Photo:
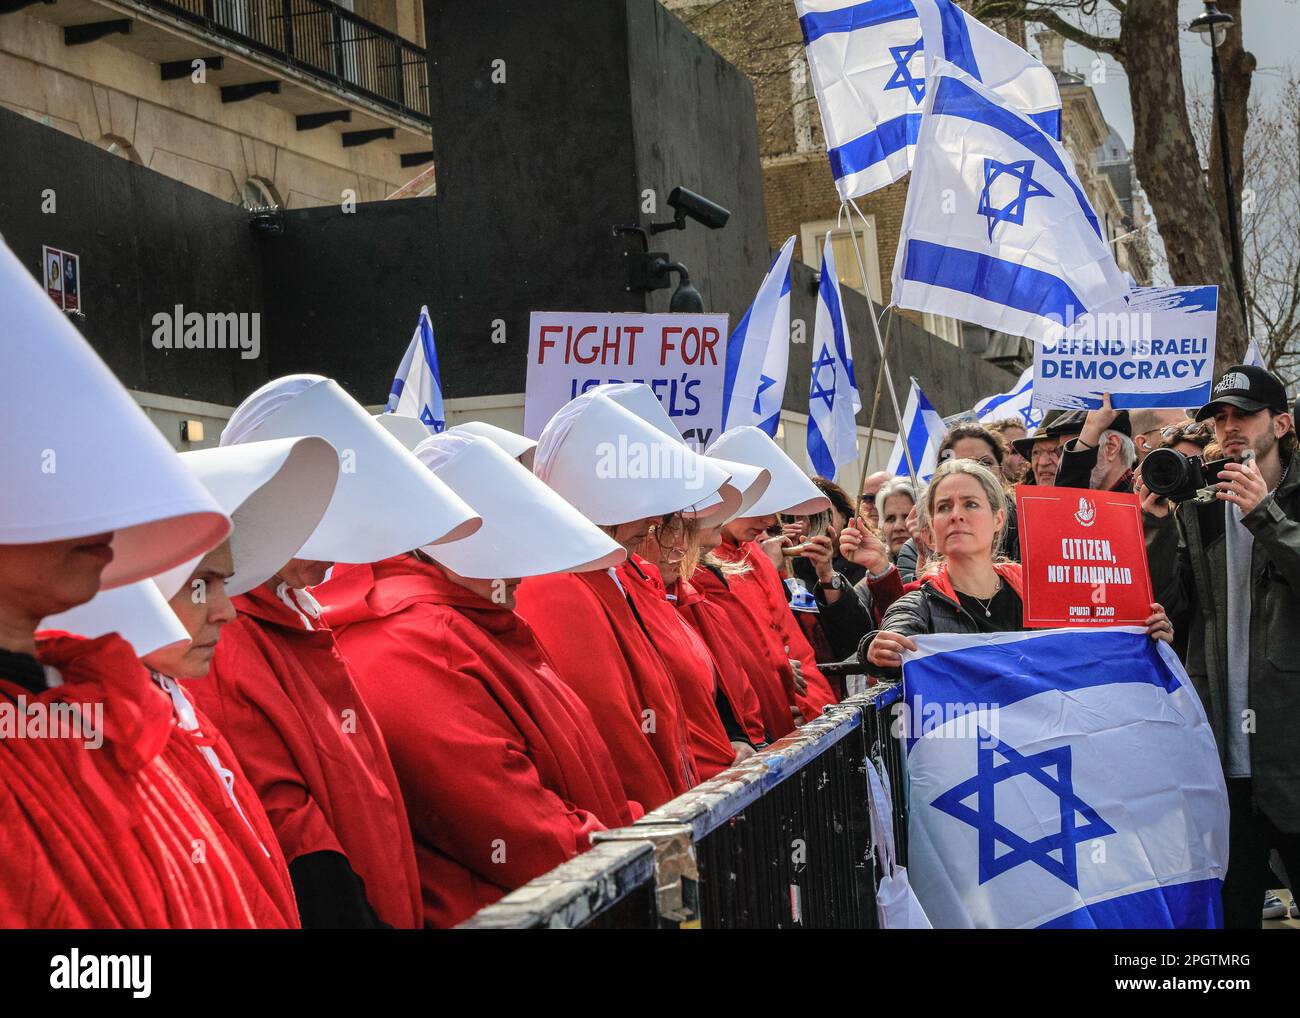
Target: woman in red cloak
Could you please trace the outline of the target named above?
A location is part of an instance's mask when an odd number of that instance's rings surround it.
[[[558,675],[528,624],[513,611],[518,576],[562,570],[601,570],[622,559],[622,550],[486,437],[447,433],[422,441],[414,453],[483,517],[483,529],[463,540],[340,571],[317,592],[389,745],[413,830],[422,887],[425,925],[447,928],[589,847],[591,833],[632,823],[642,809],[629,802],[613,760],[586,706]]]

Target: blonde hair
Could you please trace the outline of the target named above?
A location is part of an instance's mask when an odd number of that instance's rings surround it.
[[[935,503],[939,488],[943,481],[954,475],[967,475],[975,478],[983,490],[992,513],[1002,512],[1004,517],[1001,527],[994,536],[991,549],[993,561],[1002,560],[1001,547],[1009,522],[1010,515],[1007,507],[1005,493],[1001,483],[988,469],[974,460],[962,459],[951,459],[941,463],[929,482],[924,495],[924,513],[927,519],[927,526],[933,520]],[[937,568],[943,557],[939,552],[935,551],[925,570],[925,576]]]
[[[695,518],[684,518],[686,529],[687,549],[679,566],[679,575],[689,581],[702,566],[716,569],[726,577],[742,575],[751,571],[752,567],[748,561],[731,562],[720,559],[712,550],[704,551],[700,541],[700,526]]]

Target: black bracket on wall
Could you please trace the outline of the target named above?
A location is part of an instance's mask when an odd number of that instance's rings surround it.
[[[128,19],[115,19],[106,21],[64,26],[64,42],[66,46],[74,46],[90,43],[114,34],[130,34],[132,29],[132,21]]]
[[[224,56],[202,56],[186,60],[170,61],[160,64],[161,81],[167,81],[178,80],[190,77],[193,72],[193,60],[202,60],[206,70],[219,71],[224,68]]]
[[[400,153],[400,164],[402,168],[409,168],[425,164],[433,161],[435,154],[431,151],[424,152]]]
[[[352,110],[335,110],[296,115],[296,128],[299,132],[311,130],[333,123],[351,123]]]
[[[374,141],[383,139],[390,140],[395,139],[395,128],[381,128],[377,129],[350,132],[345,132],[341,135],[343,147],[354,147],[364,145]]]
[[[281,81],[270,80],[223,86],[220,88],[221,100],[224,103],[242,102],[263,94],[279,94],[281,90]]]

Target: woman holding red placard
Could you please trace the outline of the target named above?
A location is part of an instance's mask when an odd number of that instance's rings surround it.
[[[872,664],[878,673],[895,676],[902,663],[901,652],[917,650],[913,637],[935,633],[1012,632],[1023,629],[1023,579],[1020,564],[1005,560],[999,553],[1008,518],[1000,483],[991,471],[972,460],[954,459],[939,465],[924,497],[935,540],[936,558],[915,588],[896,601],[886,613],[881,630],[867,635],[859,646],[859,659]],[[1172,627],[1161,605],[1152,604],[1146,630],[1153,639],[1172,641]]]

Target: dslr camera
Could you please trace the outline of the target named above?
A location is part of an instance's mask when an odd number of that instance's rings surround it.
[[[1227,463],[1235,461],[1227,457],[1206,462],[1203,457],[1190,457],[1171,448],[1160,448],[1149,453],[1143,462],[1141,472],[1143,484],[1151,491],[1173,502],[1187,501],[1195,497],[1200,490],[1217,482],[1219,472]]]

